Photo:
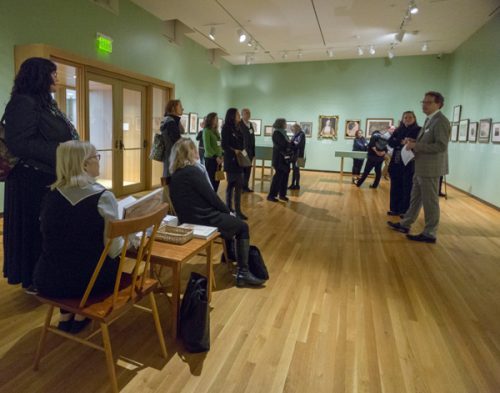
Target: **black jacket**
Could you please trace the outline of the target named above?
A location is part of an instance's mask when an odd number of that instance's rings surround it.
[[[224,171],[232,173],[242,173],[243,170],[238,164],[234,150],[244,150],[244,138],[240,128],[235,125],[224,124],[222,128],[221,137],[221,146],[224,151]]]
[[[384,156],[378,156],[373,149],[374,148],[379,152],[387,152],[387,141],[383,139],[381,133],[375,130],[371,136],[368,145],[367,155],[367,159],[376,162],[381,162],[384,160]]]
[[[364,137],[360,137],[362,138],[355,138],[353,142],[353,146],[352,150],[355,151],[367,151],[367,149],[368,143]]]
[[[391,159],[389,169],[390,171],[394,171],[394,166],[401,166],[401,168],[405,167],[401,159],[401,151],[404,146],[405,145],[401,145],[401,141],[402,141],[406,138],[416,139],[420,131],[421,127],[416,124],[416,123],[408,127],[407,128],[402,122],[399,127],[395,130],[391,136],[388,141],[388,145],[394,149]],[[414,161],[412,161],[403,169],[408,169],[412,171],[414,166]]]
[[[306,134],[302,131],[300,131],[292,137],[292,143],[293,145],[295,158],[302,158],[306,155],[305,154]]]
[[[19,94],[13,96],[7,105],[5,112],[5,119],[6,143],[9,150],[13,155],[19,158],[26,164],[39,169],[50,174],[55,174],[56,156],[56,150],[59,144],[72,139],[71,131],[65,121],[61,117],[54,114],[47,108],[42,108],[32,96]]]
[[[242,132],[244,140],[244,147],[251,161],[255,156],[255,131],[254,126],[252,122],[249,123],[251,127],[247,127],[243,120],[241,120],[239,124],[240,131]]]
[[[277,170],[286,171],[290,169],[290,159],[286,160],[286,156],[291,156],[292,149],[292,145],[288,138],[283,134],[282,130],[275,129],[272,136],[273,146],[272,162],[272,166]]]

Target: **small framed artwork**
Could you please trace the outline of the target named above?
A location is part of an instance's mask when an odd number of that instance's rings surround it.
[[[260,119],[250,119],[250,122],[253,123],[254,127],[254,135],[256,136],[260,136],[261,134],[262,120]]]
[[[220,117],[218,117],[218,129],[220,133],[222,131],[223,123],[224,125],[224,120]]]
[[[201,131],[204,127],[205,126],[204,121],[205,120],[204,117],[199,117],[198,120],[198,131]]]
[[[312,137],[312,129],[313,125],[312,122],[300,122],[299,124],[303,132],[305,133],[306,137]]]
[[[464,119],[459,122],[458,139],[459,142],[467,142],[468,138],[469,120],[470,119]]]
[[[458,123],[453,123],[451,127],[451,130],[450,141],[455,142],[458,140],[458,131],[459,127]]]
[[[478,123],[476,122],[471,122],[469,123],[468,140],[470,142],[474,142],[474,144],[477,140],[477,135]]]
[[[500,143],[500,122],[497,122],[492,124],[492,132],[491,141],[494,143]]]
[[[488,143],[490,139],[491,123],[492,119],[481,119],[479,123],[479,130],[478,141],[481,143]]]
[[[339,116],[335,115],[319,115],[319,128],[318,137],[319,139],[326,138],[334,140],[337,140],[337,136]]]
[[[391,118],[367,118],[366,123],[366,136],[367,138],[371,137],[371,134],[375,131],[385,132],[387,130],[393,125],[393,119]]]
[[[286,123],[287,125],[286,132],[289,137],[293,136],[294,134],[291,128],[291,127],[298,122],[295,121],[287,121]]]
[[[345,127],[345,135],[344,135],[346,139],[351,139],[355,138],[356,134],[357,131],[360,130],[360,126],[361,120],[346,120]]]
[[[272,136],[273,132],[273,127],[270,125],[266,125],[268,126],[264,126],[264,136]]]
[[[182,126],[181,133],[182,134],[187,134],[189,131],[189,116],[188,114],[184,114],[181,116],[180,125]]]
[[[197,134],[198,118],[198,114],[193,112],[192,111],[189,115],[189,134]]]
[[[453,122],[456,123],[460,122],[461,112],[461,105],[455,105],[453,109]]]

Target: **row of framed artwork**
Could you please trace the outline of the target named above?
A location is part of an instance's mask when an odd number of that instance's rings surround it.
[[[482,119],[478,122],[472,122],[468,119],[461,119],[461,105],[454,106],[450,139],[453,142],[489,143],[490,141],[494,143],[500,143],[500,122],[492,123],[492,119]]]

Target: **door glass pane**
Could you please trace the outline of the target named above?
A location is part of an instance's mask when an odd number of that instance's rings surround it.
[[[123,91],[123,177],[123,186],[139,183],[141,182],[142,163],[141,156],[143,149],[143,140],[142,95],[141,91],[138,91],[124,88]]]
[[[167,97],[167,90],[158,88],[153,88],[152,119],[152,128],[151,143],[153,142],[154,134],[160,132],[160,125],[163,118],[164,113],[166,105]],[[152,160],[152,186],[160,185],[160,181],[163,171],[163,164],[158,161]]]
[[[90,80],[89,83],[89,133],[90,141],[96,148],[101,155],[99,183],[108,188],[113,188],[112,174],[113,170],[113,162],[112,158],[113,146],[113,108],[112,85]]]
[[[59,107],[67,116],[74,126],[78,129],[77,92],[77,71],[76,67],[56,62],[57,70],[57,78],[58,82],[56,86],[56,92],[52,95],[57,102]]]

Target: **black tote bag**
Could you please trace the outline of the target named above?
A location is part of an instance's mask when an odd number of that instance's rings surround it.
[[[269,278],[269,274],[261,253],[258,247],[251,245],[249,251],[249,257],[248,259],[249,269],[252,274],[258,278],[266,280],[270,279]]]
[[[206,277],[195,272],[192,272],[182,301],[180,312],[180,335],[183,341],[186,350],[193,353],[204,352],[210,350],[210,327],[209,308],[207,292],[207,288],[208,282]]]

